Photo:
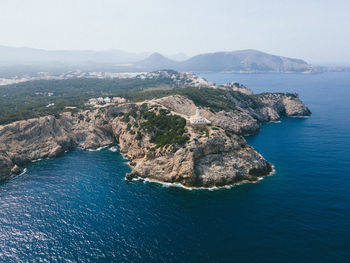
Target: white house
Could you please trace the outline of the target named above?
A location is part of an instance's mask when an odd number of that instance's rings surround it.
[[[97,99],[96,98],[93,98],[89,99],[89,101],[85,104],[88,105],[96,105],[97,103]]]
[[[105,97],[104,100],[105,103],[110,103],[111,101],[112,100],[108,97]]]
[[[113,97],[112,100],[114,103],[125,103],[128,101],[124,98],[120,97]]]

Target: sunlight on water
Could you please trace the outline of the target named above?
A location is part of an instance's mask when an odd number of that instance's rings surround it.
[[[231,188],[212,191],[190,191],[176,187],[164,187],[155,183],[127,182],[123,178],[129,168],[116,147],[94,152],[76,150],[54,160],[43,160],[27,165],[27,172],[2,183],[0,187],[0,262],[38,261],[55,262],[71,261],[76,262],[305,262],[347,262],[350,256],[350,120],[348,116],[350,112],[350,73],[328,73],[319,75],[269,74],[244,75],[232,74],[201,74],[209,80],[218,83],[236,81],[245,84],[255,92],[269,91],[298,92],[314,114],[309,118],[284,118],[282,122],[263,125],[260,133],[247,139],[264,157],[275,165],[276,174],[254,184],[246,184]]]

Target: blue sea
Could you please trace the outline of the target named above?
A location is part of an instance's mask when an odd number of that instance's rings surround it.
[[[313,113],[310,118],[283,118],[281,122],[262,125],[260,134],[246,139],[268,160],[275,165],[276,173],[255,184],[245,184],[228,189],[214,190],[188,190],[139,181],[126,183],[124,176],[130,169],[120,154],[107,149],[97,152],[74,150],[54,160],[44,160],[28,165],[26,174],[12,178],[0,184],[0,262],[219,262],[277,262],[333,262],[350,262],[350,73],[329,73],[309,75],[291,74],[257,74],[201,73],[202,76],[213,82],[220,83],[235,81],[242,83],[257,93],[266,91],[297,92]]]

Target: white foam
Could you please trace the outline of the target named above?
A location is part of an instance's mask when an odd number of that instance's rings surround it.
[[[96,151],[100,151],[108,147],[109,146],[102,146],[104,147],[100,147],[95,149],[86,149],[89,151],[95,152]]]
[[[117,146],[113,146],[108,149],[112,152],[117,152],[118,151],[118,147]]]
[[[33,162],[37,162],[43,160],[42,158],[37,158],[39,159],[31,160],[31,162],[35,163]]]
[[[267,123],[281,123],[281,120],[277,120],[279,121],[270,121]]]
[[[20,176],[24,175],[27,171],[27,168],[22,169],[24,170],[18,175]]]
[[[188,190],[206,190],[211,191],[223,189],[230,189],[233,187],[249,183],[257,183],[265,178],[266,176],[261,176],[263,177],[260,177],[255,181],[244,180],[240,182],[233,184],[221,186],[203,187],[190,187],[183,185],[179,183],[174,183],[164,182],[157,180],[148,178],[136,177],[138,178],[133,178],[132,181],[142,181],[145,183],[156,183],[162,185],[162,186],[167,188],[172,187],[176,187]],[[275,172],[274,166],[272,164],[272,170],[267,176],[272,176]]]

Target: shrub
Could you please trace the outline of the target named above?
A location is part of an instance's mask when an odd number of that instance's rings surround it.
[[[142,139],[142,135],[140,131],[138,131],[135,138],[137,140],[141,140]]]
[[[152,134],[151,138],[151,142],[156,144],[156,147],[163,147],[167,145],[173,144],[177,144],[181,145],[185,143],[189,139],[188,136],[184,135],[185,131],[186,120],[180,116],[174,115],[169,115],[169,110],[161,109],[157,115],[154,111],[146,111],[143,113],[143,117],[146,121],[140,124],[142,128]]]
[[[210,138],[209,137],[209,131],[206,125],[198,125],[194,126],[194,131],[197,133],[201,134],[201,135],[205,133],[206,137]]]

